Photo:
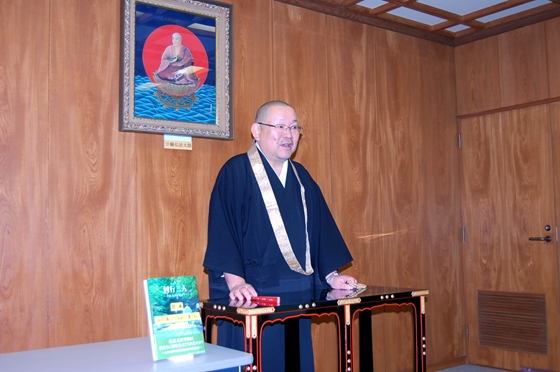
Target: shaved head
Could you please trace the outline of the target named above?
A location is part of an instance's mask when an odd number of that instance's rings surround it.
[[[285,102],[280,100],[273,100],[275,101],[270,101],[262,105],[258,110],[256,115],[255,122],[260,122],[265,121],[268,117],[270,109],[274,107],[289,107],[293,109],[292,106]]]

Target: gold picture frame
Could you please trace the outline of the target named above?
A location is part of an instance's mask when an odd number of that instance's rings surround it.
[[[233,139],[231,35],[232,25],[232,5],[209,1],[179,0],[122,0],[123,13],[121,42],[120,131],[168,134],[224,139]]]

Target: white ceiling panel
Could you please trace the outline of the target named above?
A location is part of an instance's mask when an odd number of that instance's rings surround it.
[[[437,17],[424,13],[404,7],[401,7],[394,10],[388,12],[388,14],[396,15],[397,16],[432,26],[439,23],[445,21],[445,19]]]
[[[454,0],[419,0],[418,3],[420,3],[449,12],[463,16],[480,10],[495,5],[506,2],[503,0],[470,0],[466,1]]]

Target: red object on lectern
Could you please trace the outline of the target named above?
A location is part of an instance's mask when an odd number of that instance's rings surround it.
[[[256,304],[260,306],[279,306],[280,304],[280,297],[276,296],[255,296],[251,298],[251,302]]]

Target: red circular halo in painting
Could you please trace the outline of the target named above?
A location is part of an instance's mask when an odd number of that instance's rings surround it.
[[[176,25],[167,25],[158,28],[151,33],[146,40],[142,53],[142,58],[145,70],[151,81],[155,84],[153,73],[158,70],[161,63],[161,58],[163,53],[168,46],[172,44],[172,37],[173,33],[179,33],[182,37],[182,42],[191,52],[196,66],[205,68],[204,70],[196,73],[199,79],[199,85],[197,89],[204,84],[208,74],[208,57],[205,49],[203,45],[196,35],[187,29]]]

